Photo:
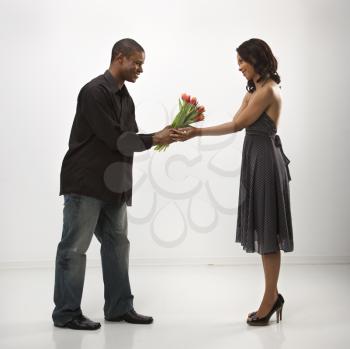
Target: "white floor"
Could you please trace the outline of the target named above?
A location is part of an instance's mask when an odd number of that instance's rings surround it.
[[[85,314],[91,318],[102,322],[102,328],[94,332],[87,332],[53,328],[51,321],[53,281],[53,270],[0,270],[0,348],[50,349],[111,348],[116,349],[147,348],[158,349],[213,348],[217,349],[236,348],[291,348],[295,349],[308,348],[350,348],[350,265],[284,265],[281,272],[280,283],[280,292],[286,297],[282,323],[276,324],[274,316],[270,326],[261,328],[249,327],[245,322],[246,314],[256,308],[262,292],[263,278],[261,266],[193,266],[189,267],[133,266],[130,271],[133,291],[135,298],[135,308],[138,312],[155,317],[155,323],[147,326],[133,325],[122,323],[106,323],[103,319],[103,292],[101,270],[97,268],[87,269],[82,308]]]

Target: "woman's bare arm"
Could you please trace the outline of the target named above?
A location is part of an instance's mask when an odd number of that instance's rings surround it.
[[[224,135],[240,131],[255,122],[264,111],[273,103],[274,93],[272,86],[267,86],[255,92],[252,94],[247,94],[244,98],[241,106],[232,119],[233,120],[216,126],[200,128],[190,127],[178,129],[174,129],[171,135],[174,141],[184,141],[197,136],[215,136]]]
[[[273,99],[273,90],[271,87],[267,87],[255,92],[254,98],[250,97],[252,99],[242,109],[243,103],[241,107],[235,115],[232,121],[215,126],[202,128],[196,128],[195,132],[197,136],[214,136],[223,135],[231,133],[237,132],[247,127],[256,121],[259,117],[268,107],[272,103]]]
[[[233,117],[233,121],[235,117],[246,108],[249,102],[251,95],[251,94],[247,92],[244,97],[242,103],[240,107]]]

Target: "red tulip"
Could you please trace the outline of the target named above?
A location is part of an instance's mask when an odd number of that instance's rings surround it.
[[[199,106],[197,110],[198,114],[203,114],[205,111],[205,107],[203,106]]]
[[[188,95],[184,93],[184,95],[183,93],[181,97],[182,99],[182,100],[188,103],[190,103],[191,97]]]
[[[199,103],[198,102],[196,98],[197,97],[193,97],[191,98],[189,103],[195,106]]]
[[[196,119],[195,117],[196,122],[203,121],[204,119],[204,115],[202,114],[198,115],[197,115]]]
[[[192,97],[186,93],[182,93],[179,105],[179,111],[172,123],[173,127],[179,128],[188,127],[193,123],[203,121],[205,118],[204,114],[205,110],[205,107],[198,104],[198,101],[196,97]],[[155,148],[155,150],[160,151],[166,150],[169,144],[158,144]]]

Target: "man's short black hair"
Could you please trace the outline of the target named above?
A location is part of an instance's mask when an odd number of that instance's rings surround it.
[[[129,38],[125,38],[115,43],[112,49],[111,62],[112,63],[116,56],[120,53],[126,57],[130,57],[135,51],[138,52],[144,52],[144,51],[143,47],[134,40]]]

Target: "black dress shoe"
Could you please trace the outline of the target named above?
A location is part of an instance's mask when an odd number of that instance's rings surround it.
[[[62,328],[68,328],[78,330],[96,330],[100,328],[101,326],[100,322],[95,322],[87,318],[83,315],[79,315],[79,316],[75,318],[69,322],[64,325],[60,325],[54,324],[54,326]]]
[[[134,309],[131,309],[130,311],[123,315],[118,317],[112,318],[104,318],[108,321],[117,322],[125,321],[129,323],[136,324],[150,324],[153,322],[153,318],[148,316],[144,316],[137,313],[136,312]]]

